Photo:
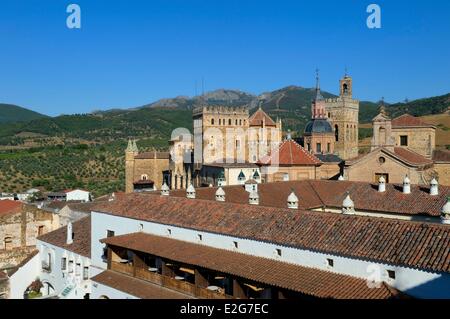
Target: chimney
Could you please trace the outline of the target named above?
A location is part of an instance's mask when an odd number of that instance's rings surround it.
[[[165,181],[161,188],[161,195],[164,196],[169,196],[170,192],[170,190],[167,184],[166,183]]]
[[[403,181],[403,193],[406,194],[410,194],[411,192],[411,187],[410,180],[408,176],[409,175],[406,175]]]
[[[249,195],[249,204],[254,205],[259,205],[259,196],[258,192],[254,191],[252,191]]]
[[[447,200],[447,202],[443,207],[441,211],[441,220],[442,224],[450,225],[450,197],[448,197]]]
[[[289,209],[298,209],[298,206],[299,200],[293,190],[289,196],[288,195],[287,201],[287,205]]]
[[[67,227],[67,233],[66,244],[70,245],[71,244],[73,243],[73,227],[71,222],[68,222]]]
[[[430,194],[431,196],[435,196],[439,195],[438,184],[437,180],[434,177],[431,182],[430,189]]]
[[[384,177],[382,175],[379,180],[378,191],[379,192],[385,192],[386,190],[386,181]]]
[[[186,197],[190,199],[195,199],[196,197],[196,191],[192,184],[190,184],[186,191]]]
[[[215,195],[215,197],[216,201],[225,202],[225,193],[222,187],[219,187],[216,192]]]
[[[342,213],[345,214],[349,215],[353,215],[355,214],[354,203],[350,197],[350,195],[348,192],[347,195],[342,204]]]

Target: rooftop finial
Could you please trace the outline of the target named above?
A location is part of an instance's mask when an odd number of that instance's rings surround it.
[[[385,103],[384,98],[385,97],[382,97],[380,103],[380,113],[384,115],[386,115]]]
[[[320,90],[320,79],[319,70],[320,69],[316,68],[316,90]]]

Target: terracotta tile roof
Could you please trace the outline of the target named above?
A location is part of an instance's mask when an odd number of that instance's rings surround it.
[[[395,147],[394,149],[395,155],[396,155],[401,158],[407,162],[412,163],[410,164],[421,165],[432,164],[433,162],[432,160],[428,159],[421,155],[408,149],[400,147]]]
[[[439,196],[429,196],[429,187],[411,185],[411,195],[403,194],[401,185],[387,184],[385,193],[378,193],[376,184],[360,182],[321,180],[312,180],[308,181],[293,181],[258,184],[258,190],[260,206],[287,208],[287,198],[293,190],[299,198],[299,209],[306,210],[323,207],[342,208],[342,203],[348,191],[357,210],[406,215],[440,216],[440,212],[450,194],[450,187],[439,185]],[[248,194],[243,186],[227,186],[223,188],[226,194],[226,202],[246,204],[248,200]],[[214,201],[217,188],[196,188],[196,198]],[[186,190],[175,190],[170,192],[170,196],[181,197],[186,197]]]
[[[143,233],[131,234],[103,239],[101,242],[147,253],[178,262],[193,265],[268,285],[300,292],[309,295],[322,298],[357,299],[383,299],[395,297],[399,295],[398,291],[388,289],[383,284],[380,289],[368,288],[366,280],[316,269],[304,267],[274,260],[191,243]]]
[[[331,254],[338,254],[355,258],[439,272],[450,272],[450,227],[445,225],[347,215],[249,205],[165,196],[138,194],[129,194],[125,199],[107,203],[96,208],[98,212],[179,227],[272,243]]]
[[[261,127],[263,124],[264,119],[265,121],[265,126],[271,126],[275,127],[277,125],[276,124],[268,114],[261,109],[258,109],[249,119],[249,125],[252,126],[256,126]]]
[[[91,278],[92,281],[99,283],[124,292],[142,299],[187,299],[192,298],[187,295],[156,285],[146,281],[115,272],[107,270]]]
[[[90,216],[81,219],[73,223],[73,230],[74,236],[73,243],[69,245],[66,244],[67,234],[67,227],[62,227],[54,231],[50,232],[38,237],[37,239],[42,241],[65,249],[85,257],[91,257],[91,220]]]
[[[403,127],[414,126],[414,127],[418,126],[422,126],[433,127],[433,125],[427,123],[422,120],[421,118],[415,117],[409,114],[404,114],[392,120],[392,127]]]
[[[151,180],[140,180],[136,181],[132,184],[137,185],[142,185],[153,184],[155,183]]]
[[[433,153],[433,160],[437,162],[450,162],[450,150],[435,150]]]
[[[135,155],[135,159],[155,159],[153,158],[160,159],[169,159],[170,157],[170,153],[168,152],[145,152],[141,153],[136,156]]]
[[[10,215],[8,214],[16,213],[20,211],[22,206],[22,203],[18,201],[6,200],[0,200],[0,217],[3,216]]]
[[[318,166],[323,163],[316,157],[308,152],[300,145],[293,140],[289,139],[284,141],[279,147],[278,149],[274,150],[271,154],[260,159],[259,164],[262,165],[289,165],[287,166],[296,165],[311,165]]]

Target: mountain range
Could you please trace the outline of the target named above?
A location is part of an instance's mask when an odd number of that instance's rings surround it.
[[[184,127],[191,129],[192,124],[191,111],[194,106],[203,104],[212,105],[247,106],[251,110],[260,106],[273,118],[281,118],[285,130],[289,129],[295,132],[301,133],[306,123],[311,117],[310,105],[315,93],[314,89],[295,86],[289,86],[284,88],[270,92],[263,93],[258,96],[237,90],[229,90],[221,89],[206,93],[201,96],[192,97],[180,96],[173,98],[162,99],[146,105],[129,109],[115,109],[84,114],[65,115],[50,117],[13,105],[0,104],[0,145],[20,145],[23,141],[23,134],[37,134],[42,137],[53,137],[70,138],[102,143],[131,136],[138,137],[146,137],[166,139],[175,127]],[[450,107],[450,93],[446,95],[393,104],[386,104],[387,111],[393,117],[406,113],[418,116],[443,113]],[[368,123],[378,113],[379,103],[361,100],[359,117],[360,123]],[[323,90],[322,94],[326,99],[336,96]]]

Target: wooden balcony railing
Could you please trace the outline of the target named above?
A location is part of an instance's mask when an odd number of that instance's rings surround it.
[[[186,281],[179,280],[166,276],[157,273],[151,272],[147,269],[138,267],[134,268],[133,265],[114,262],[111,262],[111,270],[115,271],[132,276],[152,283],[170,289],[195,297],[205,299],[231,299],[234,297],[224,294],[209,290],[205,288],[199,287],[193,284]]]
[[[133,276],[134,272],[134,268],[132,264],[128,264],[116,262],[111,262],[111,270],[117,271],[117,272]]]

